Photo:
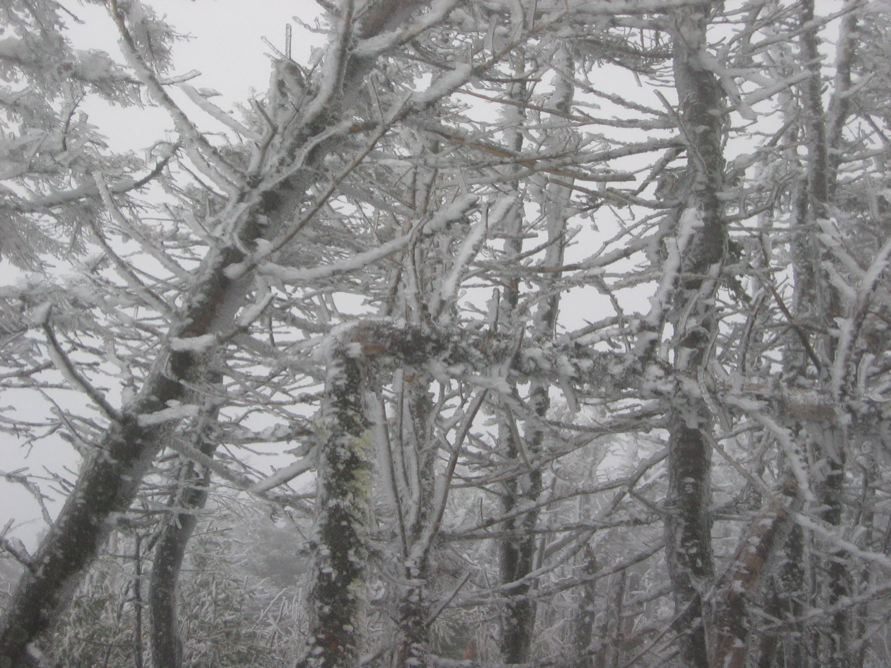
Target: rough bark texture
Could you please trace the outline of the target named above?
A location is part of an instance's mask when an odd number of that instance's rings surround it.
[[[322,422],[328,433],[321,447],[318,478],[315,563],[312,589],[309,596],[310,630],[305,654],[297,663],[298,668],[346,668],[358,665],[365,611],[366,566],[369,557],[368,528],[371,512],[373,443],[372,424],[366,416],[365,392],[372,391],[381,374],[396,365],[422,365],[443,351],[441,344],[418,328],[397,328],[387,321],[355,323],[333,336],[327,353],[326,397],[322,411]],[[419,644],[408,642],[408,651],[415,645],[424,652],[424,638],[418,638]],[[410,629],[419,635],[426,632],[411,625]],[[408,605],[424,603],[410,597]]]
[[[784,494],[773,500],[757,515],[752,519],[740,542],[740,546],[734,559],[716,587],[716,595],[719,605],[715,620],[715,634],[712,660],[714,665],[723,668],[745,668],[750,646],[749,635],[750,631],[748,613],[751,599],[755,597],[763,581],[769,573],[770,564],[785,541],[793,522],[787,509],[801,505],[797,502],[798,490],[794,479],[789,479],[784,489]]]
[[[365,570],[369,554],[367,534],[371,499],[371,424],[365,414],[363,361],[350,351],[351,343],[332,351],[327,361],[326,397],[322,412],[323,427],[328,433],[321,448],[318,474],[316,548],[313,586],[310,595],[311,624],[306,656],[296,665],[315,668],[332,668],[358,665],[364,622],[365,594]]]
[[[714,572],[711,544],[711,519],[709,514],[710,446],[713,417],[701,394],[703,382],[698,382],[707,371],[711,341],[717,325],[714,298],[727,239],[718,197],[723,181],[722,135],[723,105],[721,90],[714,74],[704,68],[699,55],[705,47],[707,5],[677,11],[673,17],[674,72],[680,107],[679,119],[687,144],[689,191],[678,226],[693,225],[690,241],[683,257],[673,299],[671,323],[674,328],[674,371],[682,391],[672,402],[669,412],[668,511],[665,524],[666,554],[679,619],[677,629],[682,636],[681,649],[684,665],[706,668],[710,665],[707,638],[708,613],[702,596],[710,587]],[[690,378],[698,385],[699,392],[684,391]]]
[[[182,664],[182,641],[179,635],[177,616],[177,585],[180,571],[188,543],[197,523],[196,513],[203,509],[207,501],[210,474],[208,470],[200,471],[198,466],[191,461],[181,460],[177,483],[178,491],[172,496],[171,504],[176,510],[165,518],[155,547],[150,580],[149,604],[151,623],[151,641],[153,665],[159,668],[179,668]],[[212,456],[216,446],[210,433],[212,421],[217,411],[212,410],[210,415],[202,416],[196,428],[197,449],[206,455]]]
[[[425,544],[425,530],[433,520],[433,496],[435,488],[435,467],[436,445],[430,432],[431,411],[433,407],[429,390],[430,377],[426,374],[415,374],[406,389],[407,403],[405,407],[408,430],[403,442],[413,449],[417,476],[417,488],[412,494],[414,504],[407,531],[407,551],[404,573],[407,584],[399,606],[399,637],[395,654],[395,664],[398,668],[428,665],[429,650],[428,597],[429,558],[430,546]]]
[[[27,646],[40,634],[47,630],[77,585],[84,570],[92,561],[113,527],[110,517],[127,510],[147,469],[169,432],[165,427],[141,427],[136,418],[164,409],[171,399],[188,403],[187,381],[201,371],[191,352],[168,352],[161,355],[138,400],[124,410],[121,420],[111,425],[95,454],[83,464],[78,482],[32,562],[32,569],[25,572],[19,582],[0,627],[0,667],[11,668],[23,664]],[[202,298],[197,298],[184,319],[187,324],[179,328],[178,336],[191,336],[204,332],[213,319],[219,293],[229,287],[229,282],[221,272],[214,271]]]

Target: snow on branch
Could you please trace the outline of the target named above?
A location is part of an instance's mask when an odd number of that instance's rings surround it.
[[[176,404],[152,413],[142,414],[137,417],[137,422],[140,427],[150,427],[173,421],[178,421],[186,418],[197,417],[200,413],[201,406],[192,404]]]
[[[415,93],[412,97],[412,101],[419,106],[427,105],[449,94],[465,83],[469,80],[473,71],[472,65],[468,63],[462,63],[456,65],[454,69],[434,80],[426,90]]]
[[[249,492],[255,494],[259,494],[267,492],[274,488],[285,484],[298,477],[304,473],[312,469],[317,463],[311,458],[305,457],[279,470],[250,487]]]
[[[455,297],[461,277],[466,268],[479,251],[489,231],[497,228],[505,219],[516,203],[516,198],[512,196],[504,196],[497,201],[491,211],[486,210],[481,218],[471,229],[467,234],[459,250],[448,275],[443,282],[437,295],[437,303],[431,307],[431,311],[435,314],[439,313],[442,307],[450,303]]]
[[[891,238],[884,244],[862,278],[851,307],[849,317],[837,319],[840,331],[838,345],[835,354],[831,376],[833,396],[837,399],[841,398],[848,373],[848,368],[853,352],[855,342],[859,336],[867,316],[868,309],[872,295],[876,289],[879,279],[886,268],[891,254]]]
[[[114,422],[120,421],[121,417],[117,410],[109,403],[102,393],[77,371],[75,365],[62,348],[50,324],[50,318],[52,306],[51,302],[45,302],[36,308],[32,315],[32,321],[43,330],[48,344],[47,350],[50,358],[56,368],[71,386],[87,395],[106,417]]]
[[[845,539],[840,535],[843,530],[815,519],[802,513],[794,513],[792,517],[799,526],[812,532],[834,547],[862,560],[875,564],[886,570],[891,572],[891,558],[884,554],[865,550]]]
[[[491,369],[506,364],[506,373],[524,378],[539,378],[592,385],[607,393],[640,385],[641,374],[632,357],[572,342],[524,347],[518,351],[515,336],[462,330],[458,328],[432,330],[412,325],[394,325],[391,320],[370,318],[345,323],[333,329],[317,354],[322,361],[330,361],[334,351],[344,349],[354,358],[361,357],[381,371],[398,365],[426,367],[438,377],[461,377],[478,386],[498,390],[505,387],[505,378],[491,375]]]
[[[96,197],[99,193],[94,182],[87,182],[81,186],[29,199],[17,198],[5,198],[0,201],[0,210],[4,209],[11,210],[21,213],[38,213],[84,199]],[[129,177],[121,179],[107,185],[109,192],[113,194],[120,194],[141,188],[161,173],[175,153],[178,145],[162,142],[154,145],[153,149],[158,149],[158,163],[145,175],[136,179]]]
[[[406,234],[365,252],[359,253],[347,259],[327,265],[303,269],[285,266],[270,262],[261,263],[257,269],[260,274],[270,276],[284,282],[293,283],[308,283],[358,271],[373,263],[395,254],[408,246],[412,238],[412,234]]]
[[[432,27],[443,21],[457,4],[457,0],[435,0],[431,5],[428,11],[414,21],[403,25],[397,30],[383,33],[358,41],[352,50],[352,55],[364,58],[376,57],[384,52],[405,44]]]
[[[261,274],[274,277],[281,281],[292,283],[306,283],[325,279],[344,274],[357,272],[374,263],[401,251],[408,246],[415,237],[416,231],[411,231],[377,247],[357,254],[349,258],[323,266],[301,269],[265,262],[259,265],[257,270]],[[429,235],[442,230],[450,224],[464,219],[468,213],[476,204],[479,198],[475,195],[465,195],[458,198],[448,206],[440,210],[427,222],[420,227],[420,234]],[[250,259],[228,267],[224,270],[229,278],[236,278],[243,274],[246,266],[257,258]],[[261,257],[269,252],[265,248],[256,254]]]
[[[203,135],[167,93],[158,79],[140,55],[124,19],[124,14],[118,6],[117,0],[109,0],[108,8],[121,36],[119,42],[123,55],[138,77],[158,102],[165,108],[172,119],[177,130],[184,138],[187,153],[201,171],[218,185],[229,191],[242,181],[242,174],[228,163]]]
[[[190,85],[182,83],[178,86],[189,98],[192,102],[206,113],[222,124],[243,137],[250,139],[257,140],[261,139],[256,132],[252,131],[208,99],[208,95],[204,94]]]

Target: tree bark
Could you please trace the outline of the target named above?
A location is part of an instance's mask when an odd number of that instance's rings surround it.
[[[404,574],[408,584],[400,602],[399,615],[399,638],[396,650],[396,667],[401,668],[427,666],[429,653],[428,588],[430,546],[425,544],[424,531],[433,520],[433,501],[435,486],[435,467],[436,445],[430,432],[430,424],[432,405],[429,389],[430,377],[425,373],[417,373],[409,384],[405,412],[410,433],[404,437],[404,442],[413,449],[417,479],[417,488],[413,493],[415,506],[407,528],[407,551]]]
[[[736,555],[715,589],[719,607],[715,619],[715,636],[712,660],[714,665],[723,668],[746,668],[749,652],[749,601],[757,594],[764,579],[769,575],[771,562],[776,561],[776,555],[784,543],[793,525],[789,512],[800,507],[797,482],[791,476],[786,482],[781,494],[770,500],[762,510],[750,522],[742,538]]]
[[[320,419],[327,435],[321,447],[318,480],[313,582],[309,596],[310,630],[304,654],[297,664],[297,668],[351,668],[358,665],[365,623],[366,568],[369,557],[368,525],[372,510],[373,426],[366,413],[367,394],[375,391],[381,374],[395,365],[423,365],[442,350],[441,344],[416,327],[399,328],[381,320],[357,323],[334,335],[327,345],[325,398]]]
[[[713,339],[717,326],[714,298],[726,248],[726,231],[718,196],[724,183],[722,150],[724,106],[719,82],[700,57],[706,47],[707,3],[676,11],[672,18],[673,64],[679,101],[679,122],[687,144],[688,194],[678,222],[678,239],[690,236],[675,281],[670,320],[674,330],[674,371],[680,390],[669,408],[668,479],[668,513],[665,520],[666,554],[678,616],[677,630],[681,635],[681,654],[685,665],[706,668],[710,667],[707,631],[709,614],[703,597],[712,584],[714,572],[711,543],[710,490],[710,447],[713,417],[703,395]]]
[[[296,665],[301,668],[345,668],[358,665],[364,627],[366,566],[369,555],[367,533],[371,510],[371,463],[372,437],[364,406],[366,382],[362,359],[351,352],[352,341],[344,345],[336,344],[327,360],[326,397],[322,411],[323,428],[328,432],[321,449],[318,474],[316,544],[314,578],[309,600],[311,620],[306,654]]]
[[[827,120],[822,101],[821,58],[818,48],[818,28],[814,24],[814,0],[802,0],[800,22],[803,29],[800,38],[801,58],[813,75],[803,83],[802,100],[807,157],[806,188],[803,194],[796,223],[804,246],[801,261],[802,276],[808,279],[799,292],[798,310],[804,318],[810,317],[825,333],[817,338],[815,347],[822,366],[817,371],[824,389],[832,398],[840,410],[844,410],[846,386],[836,386],[831,372],[837,348],[835,335],[831,333],[835,318],[842,314],[839,295],[826,276],[822,261],[826,255],[821,246],[818,235],[829,216],[830,173],[835,173],[830,164],[827,131]],[[841,420],[827,428],[806,426],[802,433],[807,435],[814,449],[816,461],[821,462],[821,469],[816,472],[816,492],[820,509],[817,514],[827,523],[837,526],[842,522],[844,485],[848,443],[847,427]],[[852,656],[849,648],[851,629],[851,614],[845,609],[833,615],[831,631],[826,639],[828,652],[824,659],[828,667],[843,668],[849,667]],[[830,551],[827,565],[826,604],[832,606],[850,593],[846,553],[834,547]],[[833,132],[841,133],[841,127],[836,127]],[[843,115],[843,108],[836,112]]]
[[[181,668],[183,659],[183,643],[180,637],[177,618],[177,587],[180,571],[189,541],[197,523],[197,512],[204,508],[208,497],[210,478],[209,470],[200,471],[196,464],[183,458],[178,466],[177,491],[172,495],[171,504],[176,510],[164,518],[154,553],[151,573],[149,598],[151,625],[151,641],[153,665],[159,668]],[[199,418],[195,439],[198,451],[210,457],[217,447],[211,432],[218,411],[212,408]]]

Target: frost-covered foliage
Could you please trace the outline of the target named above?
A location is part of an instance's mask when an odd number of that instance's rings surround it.
[[[66,25],[79,19],[56,2],[11,2],[0,7],[0,119],[4,128],[0,143],[0,257],[20,266],[37,269],[46,253],[69,253],[82,250],[92,219],[100,215],[101,206],[91,176],[98,171],[114,181],[121,192],[131,188],[143,161],[131,155],[119,155],[109,150],[101,129],[94,125],[85,109],[97,100],[116,105],[138,104],[141,95],[135,78],[103,51],[74,49],[66,35]],[[153,19],[152,33],[166,35],[167,27]],[[161,66],[169,54],[166,49],[156,49]]]
[[[880,640],[887,615],[889,392],[891,185],[887,172],[891,9],[883,0],[707,2],[383,0],[320,2],[318,23],[289,27],[319,32],[325,43],[305,62],[292,59],[291,42],[273,50],[268,92],[232,102],[177,68],[174,33],[145,0],[112,0],[87,6],[119,43],[120,55],[74,49],[66,36],[76,10],[48,0],[4,4],[0,51],[0,256],[27,270],[0,286],[0,427],[16,445],[75,451],[80,468],[46,477],[38,465],[1,474],[45,505],[48,493],[67,499],[38,550],[20,550],[13,525],[2,528],[0,548],[23,569],[0,627],[0,665],[20,665],[43,646],[95,665],[125,665],[141,646],[145,662],[168,665],[432,666],[868,666],[888,663]],[[171,129],[141,154],[111,152],[88,115],[88,100],[132,112],[141,103],[166,112]],[[115,532],[140,536],[140,580],[131,542],[97,557]]]

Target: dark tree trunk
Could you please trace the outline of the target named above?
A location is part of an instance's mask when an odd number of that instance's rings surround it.
[[[149,597],[151,624],[151,641],[153,665],[159,668],[181,668],[183,657],[183,644],[179,634],[177,618],[177,590],[179,575],[188,544],[197,522],[197,514],[207,503],[211,472],[184,458],[180,458],[175,485],[169,504],[176,509],[164,518],[155,547],[151,572]],[[217,446],[214,431],[219,407],[209,398],[204,400],[204,409],[187,432],[191,434],[191,447],[208,457],[212,456]],[[207,372],[208,381],[219,389],[223,378],[216,367],[221,363],[218,359],[210,363],[216,365]],[[181,433],[171,437],[185,438]]]
[[[818,28],[814,24],[814,0],[802,0],[800,18],[802,29],[800,43],[802,60],[813,75],[802,85],[802,105],[807,153],[806,189],[801,197],[796,224],[804,252],[800,256],[801,274],[805,281],[798,291],[797,316],[811,319],[826,333],[817,337],[814,347],[822,365],[817,371],[824,389],[839,408],[845,406],[847,390],[844,379],[832,377],[838,343],[832,332],[835,318],[842,315],[840,296],[825,274],[822,262],[826,254],[818,239],[821,226],[829,217],[829,193],[834,187],[830,180],[835,171],[830,163],[826,116],[822,102],[821,58],[818,47]],[[847,427],[841,420],[827,428],[807,426],[801,433],[808,435],[821,468],[816,471],[816,492],[820,517],[829,524],[839,527],[843,518],[843,500],[848,441]],[[850,648],[852,616],[848,609],[833,614],[831,629],[826,639],[827,654],[819,653],[826,666],[845,668],[851,665],[852,655]],[[825,604],[833,606],[850,594],[846,552],[832,546],[825,566],[828,576],[825,587]],[[847,112],[843,104],[835,109],[840,123]],[[824,605],[824,601],[813,601],[814,606]],[[840,132],[835,126],[831,131]]]
[[[573,627],[573,654],[577,657],[572,668],[587,668],[592,664],[591,655],[597,607],[597,584],[595,579],[583,585],[579,608]],[[598,564],[594,553],[590,546],[586,546],[580,570],[583,576],[592,576],[598,571]]]
[[[674,329],[674,370],[680,392],[672,399],[669,410],[668,477],[668,513],[665,520],[666,554],[678,618],[677,630],[681,635],[681,655],[686,666],[705,668],[710,667],[708,639],[709,612],[703,597],[710,588],[714,577],[711,541],[711,518],[709,513],[712,424],[714,418],[705,397],[711,345],[717,326],[714,297],[726,247],[726,233],[719,196],[724,181],[722,151],[724,104],[721,88],[714,74],[704,68],[698,55],[705,48],[708,2],[693,8],[677,10],[673,17],[673,63],[680,108],[679,119],[686,141],[689,190],[678,219],[678,240],[688,237],[675,280],[670,321]],[[699,392],[685,390],[692,379]]]
[[[430,377],[425,373],[417,373],[406,391],[407,397],[406,416],[410,433],[405,435],[404,442],[415,450],[417,477],[416,504],[407,531],[408,553],[406,557],[404,574],[408,584],[400,602],[399,613],[399,638],[395,654],[395,665],[400,668],[428,666],[429,645],[428,602],[427,598],[429,569],[430,539],[426,533],[433,519],[433,498],[435,487],[435,467],[436,445],[430,432],[430,424],[432,405],[429,389]]]
[[[335,336],[328,345],[325,397],[320,418],[327,435],[321,446],[318,476],[315,560],[312,587],[309,595],[310,627],[306,651],[297,664],[298,668],[351,668],[358,665],[365,623],[366,569],[369,557],[368,526],[371,516],[372,466],[374,446],[372,425],[366,414],[366,393],[374,390],[380,374],[393,365],[423,364],[433,356],[437,346],[417,328],[400,329],[380,322],[359,323]]]

